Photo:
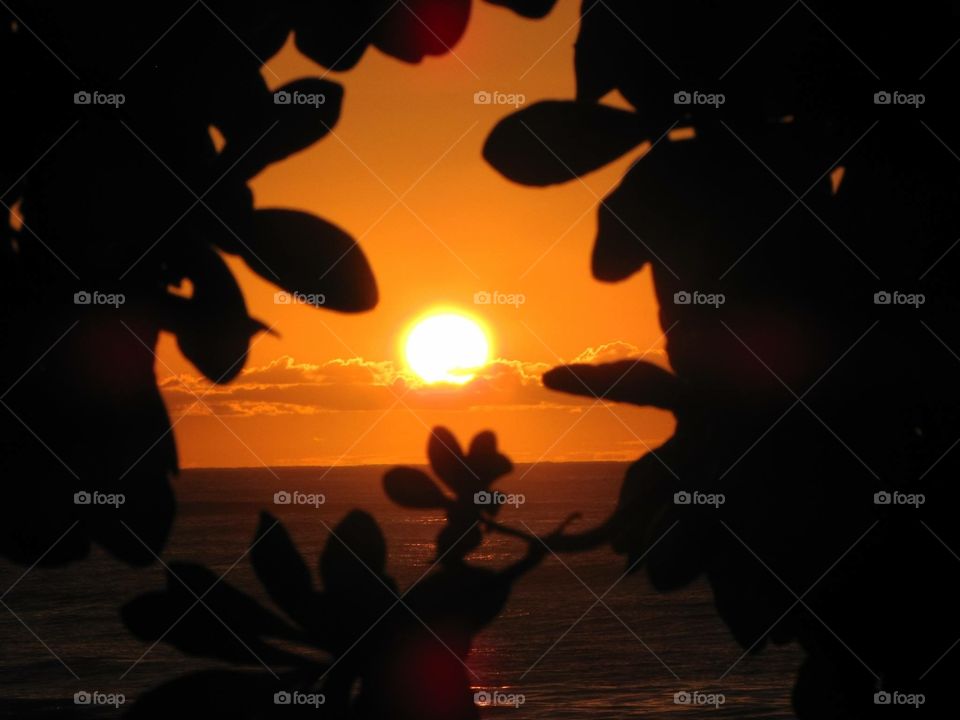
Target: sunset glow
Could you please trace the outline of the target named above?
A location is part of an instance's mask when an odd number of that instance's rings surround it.
[[[251,270],[242,258],[227,253],[225,260],[241,286],[249,314],[275,329],[253,338],[241,377],[212,389],[183,355],[172,333],[161,332],[156,370],[184,467],[369,464],[421,461],[424,426],[444,425],[466,436],[494,426],[515,461],[631,460],[642,442],[655,446],[670,437],[674,418],[661,410],[622,404],[594,408],[582,418],[571,410],[592,407],[587,400],[554,392],[541,384],[540,374],[563,362],[610,362],[643,356],[665,364],[664,341],[650,267],[619,284],[596,283],[588,263],[597,232],[597,200],[615,187],[643,148],[584,176],[580,182],[552,186],[549,192],[526,189],[499,175],[481,159],[485,139],[516,107],[474,102],[476,92],[523,94],[527,107],[544,100],[574,96],[574,32],[580,13],[579,3],[559,3],[551,14],[535,23],[519,20],[501,7],[479,1],[472,8],[469,30],[453,52],[408,65],[374,48],[343,78],[350,97],[332,134],[259,174],[252,182],[257,207],[291,209],[325,218],[358,240],[375,276],[380,302],[366,313],[344,313],[321,310],[302,303],[276,304],[277,286]],[[443,313],[461,314],[481,324],[490,357],[477,368],[425,376],[413,369],[405,344],[418,321]],[[302,55],[292,38],[260,73],[271,90],[324,71]],[[637,303],[641,309],[625,324],[621,310]],[[627,101],[613,92],[604,102],[627,109]],[[524,295],[522,306],[497,300]],[[477,293],[492,297],[488,305],[476,305]]]

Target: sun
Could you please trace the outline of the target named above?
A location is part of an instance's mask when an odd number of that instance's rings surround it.
[[[489,361],[490,345],[487,334],[478,322],[465,315],[454,312],[443,312],[428,315],[415,323],[405,339],[404,353],[409,367],[426,383],[448,383],[462,385],[474,378],[477,370]]]

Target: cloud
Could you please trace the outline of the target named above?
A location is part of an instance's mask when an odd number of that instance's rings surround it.
[[[289,356],[283,356],[265,365],[245,369],[231,384],[214,385],[200,376],[183,374],[162,379],[159,384],[172,414],[262,415],[307,414],[351,410],[375,409],[389,406],[389,398],[402,393],[409,380],[393,363],[367,361],[360,358],[335,359],[322,364],[299,363]]]
[[[620,360],[642,358],[652,363],[667,367],[667,356],[664,349],[650,349],[645,352],[636,346],[624,341],[617,340],[612,342],[600,345],[595,348],[588,348],[575,357],[572,363],[581,363],[596,364],[612,362]]]
[[[467,410],[474,408],[524,409],[537,407],[574,409],[585,404],[587,400],[550,391],[542,386],[541,375],[552,366],[548,363],[503,359],[494,360],[467,384],[454,388],[424,385],[405,368],[392,361],[374,361],[361,358],[337,358],[318,364],[298,362],[290,356],[282,356],[265,365],[245,369],[232,383],[219,386],[193,374],[171,375],[161,379],[159,384],[172,415],[266,416],[307,415],[347,411],[379,410],[404,405],[412,409],[436,409]],[[584,350],[572,362],[604,362],[642,356],[637,347],[621,340]],[[646,359],[659,363],[657,353],[647,353]]]

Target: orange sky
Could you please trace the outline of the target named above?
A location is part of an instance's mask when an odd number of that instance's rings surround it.
[[[665,362],[649,270],[617,286],[595,282],[588,271],[598,202],[620,179],[636,152],[575,183],[543,189],[524,188],[506,181],[481,159],[481,147],[492,127],[514,107],[474,104],[476,91],[522,93],[528,102],[574,95],[573,46],[577,31],[578,3],[565,2],[543,21],[530,22],[498,7],[476,2],[466,35],[450,55],[409,66],[371,49],[353,71],[327,75],[346,87],[342,116],[333,133],[306,151],[268,169],[253,182],[257,207],[302,208],[335,223],[357,237],[373,268],[381,294],[378,308],[362,315],[343,315],[308,307],[273,304],[274,288],[231,259],[252,313],[281,334],[257,336],[244,373],[229,385],[212,389],[180,354],[171,336],[161,338],[157,372],[170,411],[183,466],[311,465],[422,462],[429,427],[445,424],[464,440],[481,428],[495,429],[504,451],[516,461],[635,458],[670,435],[674,423],[669,413],[603,404],[597,406],[542,389],[538,376],[550,366],[599,354],[606,360],[651,351],[653,361]],[[399,340],[411,321],[435,306],[459,308],[482,319],[491,331],[495,363],[473,382],[456,390],[410,389]],[[301,76],[325,73],[288,46],[263,71],[272,88]],[[520,307],[473,304],[475,291],[522,293],[527,301]]]

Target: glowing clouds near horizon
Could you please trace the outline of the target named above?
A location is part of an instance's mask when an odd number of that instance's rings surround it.
[[[475,377],[475,373],[489,361],[490,345],[486,333],[479,323],[464,315],[448,312],[428,316],[416,323],[407,336],[404,348],[406,361],[413,372],[428,384],[437,383],[465,384]]]

